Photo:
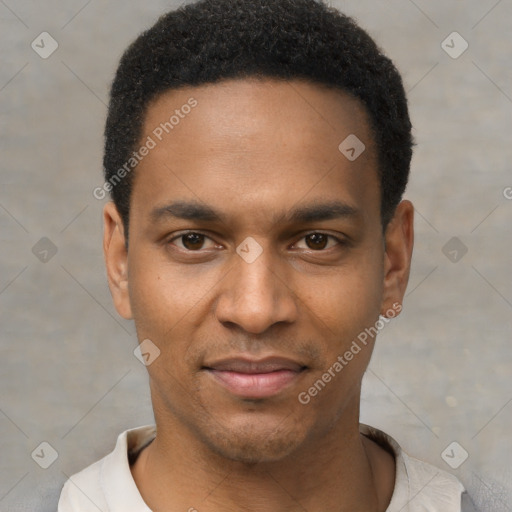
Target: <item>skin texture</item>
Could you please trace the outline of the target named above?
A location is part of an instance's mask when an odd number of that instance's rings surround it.
[[[127,251],[122,222],[112,202],[104,209],[104,246],[110,289],[119,315],[134,319],[139,340],[150,339],[162,353],[148,368],[158,436],[143,452],[131,470],[140,491],[151,510],[246,511],[385,511],[392,496],[395,470],[393,457],[358,431],[361,382],[373,349],[373,338],[306,406],[298,400],[349,347],[359,334],[402,301],[407,284],[413,245],[413,206],[403,200],[383,235],[380,213],[380,192],[375,149],[366,113],[358,101],[341,92],[306,82],[245,79],[165,92],[148,107],[142,141],[192,97],[199,103],[140,163],[136,169],[129,222],[130,236]],[[216,360],[242,355],[256,359],[272,356],[286,357],[306,367],[291,384],[272,397],[260,399],[239,398],[220,386],[203,367]],[[179,200],[207,205],[225,215],[223,221],[187,220],[164,216],[155,219],[150,212]],[[285,218],[294,208],[340,200],[356,213],[326,220],[291,222]],[[363,154],[352,163],[338,149],[340,142],[353,133],[367,146]],[[255,239],[264,252],[250,264],[235,251],[249,236]],[[206,236],[183,240],[184,230]],[[312,233],[324,233],[330,238],[311,238]]]

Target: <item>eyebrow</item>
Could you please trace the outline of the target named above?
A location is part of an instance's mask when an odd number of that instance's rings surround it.
[[[273,217],[274,224],[285,223],[309,223],[351,217],[356,217],[360,214],[358,209],[350,205],[340,201],[331,201],[323,203],[314,203],[298,207],[289,212]],[[177,201],[167,205],[155,208],[150,215],[152,222],[158,222],[170,218],[174,218],[186,220],[216,223],[227,223],[227,216],[211,207],[194,201]]]

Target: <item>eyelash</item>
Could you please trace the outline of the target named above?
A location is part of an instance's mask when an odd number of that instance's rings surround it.
[[[338,246],[347,245],[347,240],[337,237],[328,233],[323,232],[319,231],[312,231],[302,236],[299,240],[302,240],[312,235],[317,234],[326,236],[330,239],[336,240]],[[199,231],[186,231],[174,236],[172,239],[168,240],[167,244],[175,245],[171,243],[182,238],[185,236],[192,234],[204,236],[206,238],[212,240],[209,236]],[[179,247],[177,248],[188,253],[200,253],[203,251],[201,250],[194,251]],[[309,251],[317,253],[326,252],[334,247],[329,248],[320,250],[308,249]]]

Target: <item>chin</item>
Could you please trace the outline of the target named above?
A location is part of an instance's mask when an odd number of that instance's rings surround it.
[[[273,426],[271,422],[264,424],[257,422],[242,425],[233,423],[232,425],[210,425],[203,440],[210,450],[222,457],[229,460],[246,464],[253,464],[280,461],[297,451],[306,437],[304,431],[298,429],[296,423],[291,429],[288,421],[281,421],[281,423]]]

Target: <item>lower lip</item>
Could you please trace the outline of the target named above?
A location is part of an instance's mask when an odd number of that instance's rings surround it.
[[[268,373],[255,374],[251,374],[228,371],[207,370],[215,379],[220,384],[233,394],[245,398],[266,398],[277,394],[297,380],[301,372],[286,370],[281,370]]]

